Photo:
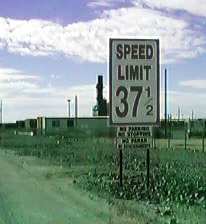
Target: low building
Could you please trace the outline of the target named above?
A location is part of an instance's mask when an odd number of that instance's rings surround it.
[[[0,125],[1,128],[9,129],[13,129],[17,128],[17,124],[15,123],[2,123],[1,125],[0,123],[1,127]]]
[[[189,138],[193,137],[197,137],[197,136],[201,137],[202,136],[206,136],[206,120],[204,119],[197,119],[193,120],[189,120],[187,124],[187,130],[188,136]]]
[[[59,117],[38,117],[37,120],[37,132],[44,135],[45,134],[61,134],[66,133],[69,131],[73,130],[74,128],[77,129],[85,130],[91,133],[96,132],[107,132],[109,125],[109,121],[108,116],[104,116],[100,117],[85,117],[71,118],[63,117],[65,118]]]
[[[25,128],[28,129],[36,129],[37,127],[37,119],[26,119],[25,122]]]
[[[77,122],[76,127],[79,128],[84,129],[88,129],[99,130],[108,128],[109,124],[109,120],[107,116],[97,116],[95,117],[79,117],[77,118]]]
[[[72,118],[53,117],[38,117],[37,120],[37,132],[40,134],[58,134],[67,132],[69,129],[70,128],[74,127],[74,119]]]
[[[25,128],[25,121],[21,120],[17,120],[19,121],[16,121],[16,124],[18,128]]]

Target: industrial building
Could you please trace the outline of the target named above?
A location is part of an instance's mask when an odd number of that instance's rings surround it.
[[[37,119],[26,119],[25,122],[25,128],[28,129],[36,129],[37,127]]]
[[[74,127],[74,120],[73,118],[69,118],[51,117],[52,118],[44,117],[38,117],[37,120],[37,133],[40,134],[48,134],[63,133],[67,131],[68,131],[69,128]]]
[[[96,86],[97,92],[97,103],[93,108],[93,116],[106,116],[108,115],[108,111],[109,111],[107,107],[108,107],[108,106],[107,102],[105,98],[103,98],[103,76],[98,76],[98,82]]]
[[[101,117],[86,117],[70,118],[66,117],[62,118],[58,117],[38,117],[37,120],[37,134],[47,135],[58,134],[63,134],[68,133],[74,129],[78,130],[79,129],[87,131],[91,133],[94,133],[99,131],[106,132],[108,131],[109,127],[109,120],[107,116]]]

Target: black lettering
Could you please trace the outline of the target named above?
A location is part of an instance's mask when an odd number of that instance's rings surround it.
[[[125,135],[125,133],[123,132],[121,132],[119,133],[118,134],[119,137],[124,137]]]
[[[117,105],[116,108],[116,113],[118,117],[125,117],[127,115],[128,111],[128,105],[127,101],[128,93],[127,89],[123,86],[121,86],[117,89],[116,94],[116,96],[120,96],[120,93],[123,92],[123,98],[121,100],[122,105],[123,103],[124,108],[123,112],[121,112],[119,107]]]
[[[124,46],[124,59],[125,59],[128,57],[126,56],[130,54],[130,45],[126,44]]]
[[[139,66],[137,65],[135,66],[130,66],[130,80],[138,80],[139,78],[139,73],[138,69],[139,71]]]
[[[129,143],[129,139],[122,139],[122,143]]]
[[[145,45],[139,45],[139,59],[145,59]]]
[[[140,76],[139,80],[143,80],[143,69],[141,65],[140,67]]]
[[[116,56],[118,59],[122,59],[123,53],[122,49],[122,45],[120,44],[118,44],[116,48],[117,51]]]
[[[151,68],[151,66],[149,64],[148,66],[144,66],[144,68],[146,71],[146,80],[149,80],[149,71]]]
[[[138,59],[138,53],[137,55],[138,45],[132,45],[132,50],[131,59]]]
[[[118,65],[117,68],[117,76],[118,80],[150,80],[150,72],[152,68],[152,66],[150,65]],[[150,95],[149,92],[148,94]],[[148,91],[147,89],[146,91]]]
[[[152,59],[153,55],[153,47],[150,45],[146,45],[146,58],[148,59]]]
[[[118,80],[124,80],[124,76],[122,75],[121,74],[121,65],[118,65]]]
[[[126,65],[125,72],[126,80],[128,80],[129,76],[129,70],[128,65]]]

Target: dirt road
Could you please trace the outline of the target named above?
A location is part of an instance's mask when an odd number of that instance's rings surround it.
[[[48,162],[34,157],[22,157],[15,155],[12,151],[4,150],[0,150],[0,224],[71,224],[93,224],[110,223],[109,218],[110,214],[108,205],[105,201],[95,198],[91,199],[87,193],[84,193],[77,189],[69,175],[64,175],[67,171],[66,169],[58,165],[52,165]]]

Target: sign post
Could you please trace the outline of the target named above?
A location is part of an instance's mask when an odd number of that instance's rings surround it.
[[[115,39],[111,38],[109,41],[109,74],[110,106],[110,125],[113,126],[129,127],[134,126],[152,126],[160,124],[159,107],[159,39]],[[122,154],[121,150],[128,148],[143,148],[147,149],[147,184],[149,187],[149,152],[150,144],[147,140],[149,136],[117,136],[121,139],[117,139],[117,147],[120,151],[120,184],[122,184]],[[127,130],[126,135],[133,133]],[[137,134],[141,132],[140,131],[135,133]]]
[[[149,153],[149,149],[147,149],[147,187],[149,187],[149,168],[150,160]]]
[[[121,188],[123,184],[123,165],[122,167],[123,163],[122,153],[122,149],[119,150],[120,154],[120,184]]]
[[[202,140],[202,152],[204,152],[204,143],[205,129],[205,120],[203,120],[203,127]]]

